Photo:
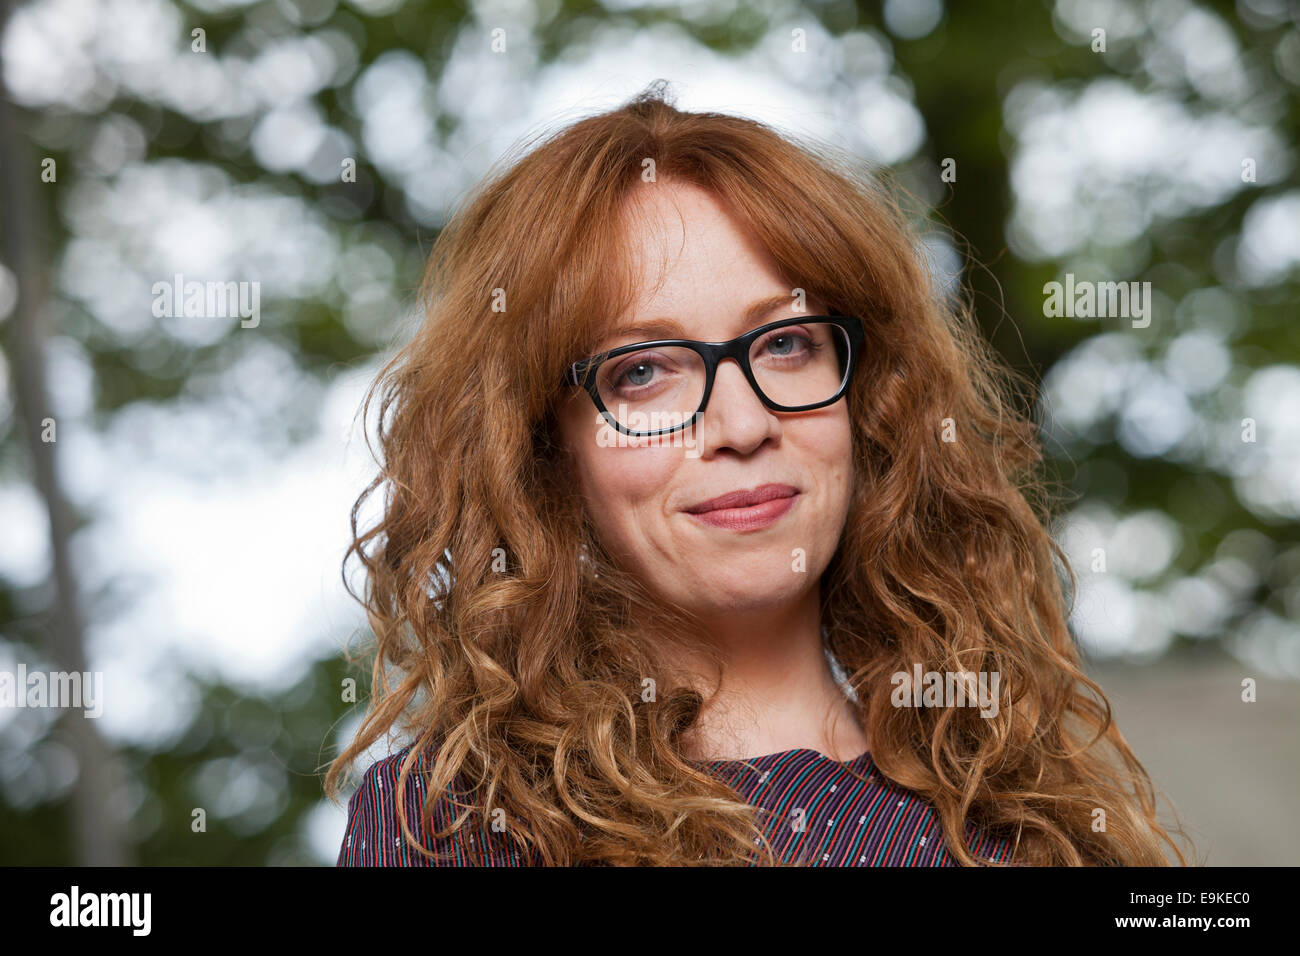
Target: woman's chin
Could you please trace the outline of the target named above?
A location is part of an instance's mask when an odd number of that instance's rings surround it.
[[[732,579],[698,577],[689,584],[690,605],[698,612],[706,616],[737,615],[752,613],[768,613],[789,607],[805,596],[807,581],[792,582],[789,576],[784,577]]]

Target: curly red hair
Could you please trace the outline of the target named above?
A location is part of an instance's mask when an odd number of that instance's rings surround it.
[[[856,477],[847,527],[821,585],[828,645],[849,674],[880,772],[933,804],[953,858],[975,864],[962,832],[967,821],[1011,839],[1017,864],[1165,864],[1165,847],[1187,862],[1156,816],[1154,787],[1115,725],[1101,689],[1084,675],[1066,620],[1064,559],[1047,532],[1038,434],[1012,378],[975,331],[969,307],[938,294],[914,231],[881,180],[819,146],[797,143],[756,121],[728,115],[682,112],[654,89],[620,108],[584,119],[549,137],[485,181],[437,238],[425,279],[426,320],[372,387],[365,408],[380,394],[381,471],[352,509],[353,555],[365,566],[364,602],[375,641],[372,702],[359,733],[330,767],[325,788],[337,795],[341,776],[377,738],[398,726],[418,744],[403,768],[403,783],[422,747],[434,753],[425,816],[455,778],[472,788],[477,810],[504,809],[510,837],[541,864],[708,864],[776,862],[753,808],[681,755],[681,734],[697,720],[704,698],[675,676],[673,648],[638,640],[637,621],[651,617],[692,641],[700,637],[690,614],[651,595],[604,554],[567,476],[554,418],[565,365],[589,352],[632,294],[623,209],[645,174],[692,183],[723,198],[796,286],[865,323],[866,345],[849,395]],[[1002,700],[992,719],[970,708],[891,707],[891,674],[923,670],[999,673]],[[357,528],[362,504],[382,489],[384,511],[373,527]],[[662,676],[654,702],[640,699],[644,675]],[[601,573],[579,560],[584,547]],[[958,440],[941,440],[945,422]]]

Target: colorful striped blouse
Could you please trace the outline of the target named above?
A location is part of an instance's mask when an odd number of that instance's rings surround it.
[[[809,748],[797,748],[746,760],[696,761],[709,773],[731,786],[745,801],[768,812],[765,833],[782,860],[804,859],[818,866],[958,866],[945,847],[938,815],[922,798],[886,779],[867,752],[843,764]],[[398,774],[409,747],[371,765],[349,802],[347,827],[337,866],[396,866],[473,865],[460,840],[487,841],[489,849],[483,861],[488,866],[526,866],[516,845],[483,827],[466,826],[456,836],[434,841],[428,839],[420,821],[424,796],[423,754],[407,780],[404,796],[408,824],[427,849],[450,854],[455,863],[438,864],[411,847],[403,837],[396,808]],[[976,858],[1005,864],[1011,857],[1011,844],[968,825],[966,829],[969,848]],[[461,812],[445,797],[434,804],[434,823],[442,828]],[[469,802],[464,791],[457,788],[461,806]]]

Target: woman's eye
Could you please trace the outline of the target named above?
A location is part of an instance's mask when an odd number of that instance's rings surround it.
[[[653,376],[653,366],[647,362],[636,362],[625,371],[619,379],[633,386],[642,386],[648,383]]]
[[[612,377],[612,385],[616,388],[641,388],[654,383],[657,373],[663,372],[663,364],[658,356],[643,354],[632,358],[620,365]]]
[[[769,338],[765,344],[765,349],[771,354],[777,356],[789,356],[795,354],[809,343],[804,337],[793,333],[780,333]]]

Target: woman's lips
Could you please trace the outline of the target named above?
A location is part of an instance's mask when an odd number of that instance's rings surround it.
[[[746,507],[720,508],[702,512],[687,512],[693,519],[712,526],[731,530],[742,531],[756,530],[770,526],[791,509],[799,496],[798,491],[791,495],[772,499],[761,503]]]
[[[781,483],[766,483],[755,488],[732,491],[684,509],[688,512],[694,514],[725,508],[746,508],[779,498],[791,497],[799,492],[799,488]]]

